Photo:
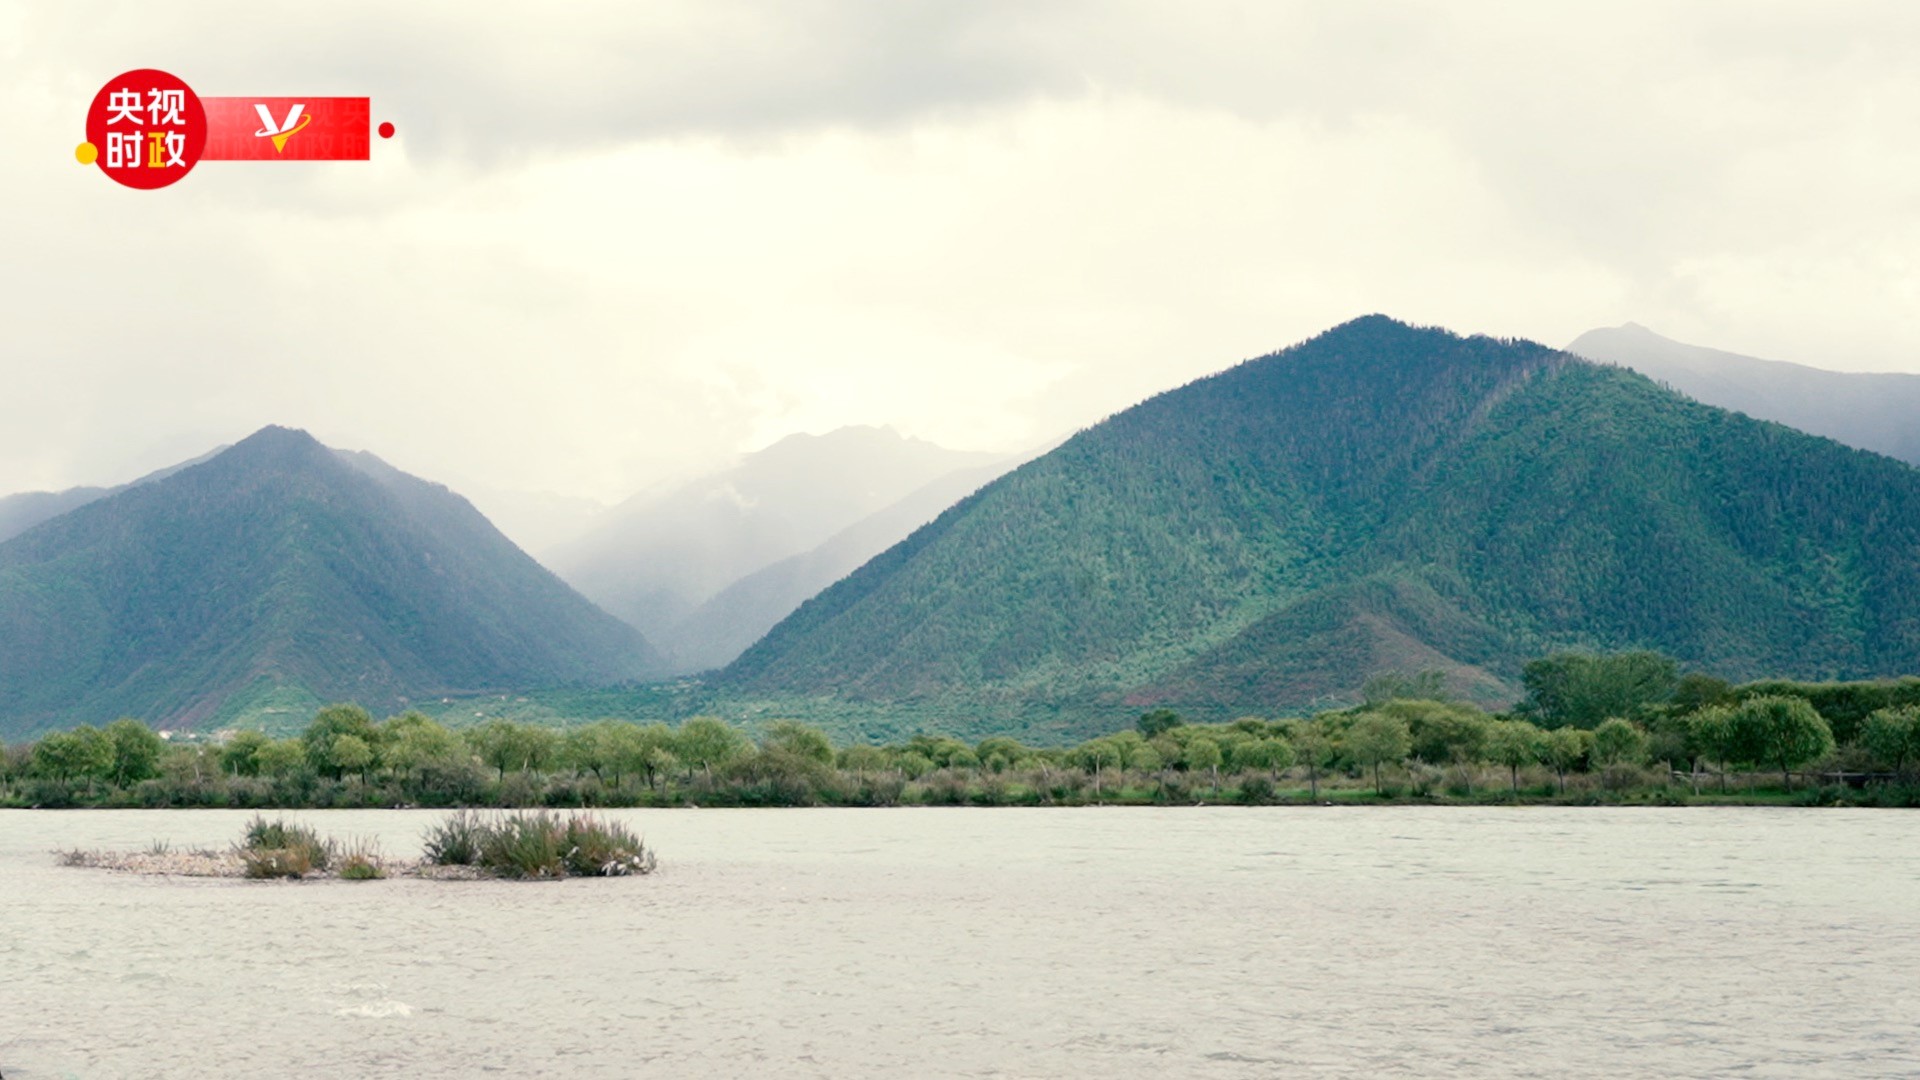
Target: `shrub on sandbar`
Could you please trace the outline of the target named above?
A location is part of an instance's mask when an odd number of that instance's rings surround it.
[[[474,865],[504,876],[519,878],[558,878],[568,876],[620,876],[649,873],[656,867],[655,856],[630,829],[583,812],[560,817],[547,811],[511,813],[489,820],[462,810],[428,830],[425,845],[426,861],[443,865]]]
[[[375,841],[368,838],[359,838],[348,844],[339,856],[339,876],[344,879],[357,881],[383,879],[387,876],[384,860]]]
[[[249,822],[235,849],[243,863],[246,876],[256,878],[301,877],[308,873],[326,870],[332,861],[333,847],[309,827],[277,818],[271,822],[256,814]]]
[[[445,819],[427,830],[423,845],[425,861],[435,865],[479,865],[482,840],[487,828],[485,821],[473,811],[462,809],[451,814]]]

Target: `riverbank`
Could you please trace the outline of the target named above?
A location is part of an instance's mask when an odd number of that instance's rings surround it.
[[[1805,775],[1671,773],[1642,769],[1556,776],[1544,770],[1519,770],[1517,784],[1505,769],[1456,767],[1444,770],[1417,767],[1386,772],[1377,789],[1371,779],[1334,773],[1309,779],[1304,770],[1220,775],[1217,783],[1187,773],[1114,770],[1097,779],[1078,770],[939,770],[912,780],[899,773],[855,773],[823,770],[801,777],[678,777],[649,784],[630,779],[616,784],[574,775],[507,774],[446,791],[385,779],[344,778],[328,781],[308,777],[284,783],[263,778],[212,776],[177,785],[154,781],[129,789],[79,787],[0,790],[0,809],[228,809],[266,811],[350,809],[552,809],[1022,807],[1314,806],[1770,806],[1920,808],[1920,786],[1911,782]]]

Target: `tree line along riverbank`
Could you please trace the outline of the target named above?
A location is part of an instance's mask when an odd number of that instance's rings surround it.
[[[1649,652],[1608,655],[1562,654],[1527,665],[1528,699],[1508,715],[1445,699],[1437,676],[1389,677],[1369,684],[1366,704],[1302,718],[1191,725],[1169,709],[1148,711],[1121,730],[1068,747],[1036,747],[998,736],[971,744],[931,733],[888,745],[834,745],[821,730],[792,720],[746,729],[716,717],[694,717],[675,726],[609,720],[549,728],[497,719],[457,730],[414,711],[380,721],[351,703],[321,708],[299,737],[276,739],[248,730],[207,738],[169,739],[131,718],[51,734],[0,752],[0,805],[15,807],[767,806],[1036,805],[1423,801],[1589,803],[1764,802],[1920,806],[1912,769],[1920,759],[1920,681],[1841,684],[1755,683],[1737,688],[1703,675],[1679,676],[1672,661]]]

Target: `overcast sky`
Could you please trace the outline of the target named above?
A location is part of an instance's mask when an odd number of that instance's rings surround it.
[[[1014,449],[1043,441],[1166,388],[1368,312],[1562,345],[1584,330],[1634,319],[1680,340],[1831,368],[1920,371],[1920,6],[1898,2],[1317,3],[784,0],[580,3],[556,20],[541,5],[0,2],[0,492],[118,481],[280,422],[455,486],[546,490],[609,499],[792,432],[874,422],[962,449]],[[169,190],[132,192],[73,161],[88,101],[112,74],[148,65],[172,71],[204,95],[365,95],[399,133],[366,163],[207,163]]]

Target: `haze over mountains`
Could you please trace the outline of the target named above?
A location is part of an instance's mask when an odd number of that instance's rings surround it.
[[[1082,433],[975,494],[802,607],[732,665],[722,679],[736,693],[790,701],[947,702],[1023,725],[1059,712],[1165,704],[1199,715],[1267,714],[1353,696],[1372,673],[1440,668],[1461,694],[1507,702],[1523,661],[1558,647],[1655,647],[1728,676],[1856,677],[1920,670],[1920,471],[1873,454],[1694,402],[1627,370],[1584,362],[1542,346],[1412,328],[1376,315],[1149,400]]]
[[[667,655],[673,671],[692,672],[723,664],[799,603],[937,513],[949,502],[994,476],[997,455],[950,450],[882,428],[850,426],[821,436],[794,434],[717,472],[663,490],[644,492],[600,516],[585,535],[550,552],[546,560],[562,577],[599,605],[638,628]],[[795,559],[753,584],[742,579]],[[821,544],[829,548],[808,559]]]
[[[335,453],[300,431],[269,427],[199,464],[95,500],[0,544],[0,721],[9,733],[131,714],[165,726],[195,726],[271,700],[297,710],[345,698],[388,709],[424,695],[580,682],[605,683],[660,674],[661,662],[637,631],[597,609],[511,544],[460,496],[389,467],[372,455]]]
[[[1846,373],[1751,357],[1673,341],[1633,322],[1617,327],[1592,330],[1575,339],[1566,350],[1581,357],[1631,368],[1707,404],[1738,411],[1759,419],[1770,420],[1920,465],[1920,375],[1899,373]]]

